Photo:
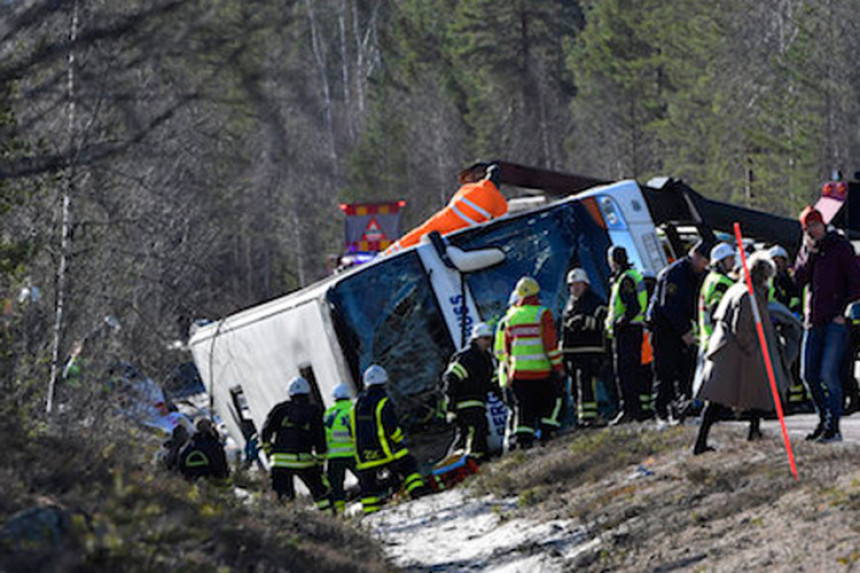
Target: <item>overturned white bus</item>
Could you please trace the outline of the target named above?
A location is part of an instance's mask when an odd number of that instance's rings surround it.
[[[675,226],[692,224],[709,234],[695,201],[710,209],[714,206],[697,195],[680,200],[668,188],[678,182],[664,181],[664,190],[644,188],[631,179],[606,185],[574,175],[568,182],[563,175],[533,170],[532,184],[522,182],[524,167],[502,163],[503,183],[540,187],[551,195],[591,188],[536,209],[507,216],[422,243],[285,296],[235,314],[195,330],[190,341],[194,359],[214,404],[232,435],[240,444],[259,427],[274,404],[285,399],[287,380],[301,374],[311,382],[314,399],[327,406],[331,401],[331,391],[344,381],[357,393],[361,388],[361,371],[374,362],[387,368],[392,382],[389,392],[407,427],[419,427],[434,416],[439,380],[452,353],[464,345],[470,325],[479,320],[494,324],[503,316],[512,287],[524,275],[534,276],[541,285],[541,300],[559,319],[569,293],[564,280],[569,268],[583,267],[592,279],[593,288],[607,297],[609,272],[604,255],[611,245],[625,245],[632,262],[647,277],[653,277],[681,247]],[[497,403],[490,408],[493,447],[499,447],[504,429],[505,408]],[[787,236],[800,233],[786,220],[752,212],[768,218],[766,229]],[[657,223],[667,231],[658,235]]]

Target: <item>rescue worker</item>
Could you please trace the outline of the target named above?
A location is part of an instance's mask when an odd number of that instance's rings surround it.
[[[801,294],[790,272],[789,265],[789,255],[785,248],[779,245],[773,245],[768,252],[776,267],[776,273],[769,291],[770,299],[781,303],[798,318],[802,318],[803,312]],[[813,410],[810,397],[802,381],[800,374],[800,361],[799,356],[790,366],[790,384],[788,388],[785,407],[786,413],[809,412]]]
[[[482,461],[488,454],[488,426],[486,404],[488,393],[499,393],[493,382],[495,367],[489,349],[493,342],[493,332],[488,324],[481,322],[473,326],[468,347],[454,354],[443,376],[444,393],[447,401],[447,420],[456,424],[456,433],[448,452],[449,456],[460,450],[477,461]]]
[[[507,357],[507,374],[516,398],[516,447],[527,449],[531,447],[539,429],[541,442],[547,442],[558,431],[563,398],[562,385],[563,363],[558,344],[554,317],[549,309],[541,305],[538,298],[540,287],[536,280],[524,275],[516,285],[518,301],[507,316],[507,324],[505,330],[504,353]]]
[[[385,250],[383,254],[388,255],[417,244],[423,236],[433,231],[438,231],[444,235],[459,229],[476,225],[501,216],[507,213],[508,207],[506,199],[499,190],[500,170],[498,165],[492,164],[487,167],[485,179],[474,182],[465,182],[454,195],[446,207],[439,211],[421,225],[404,235]]]
[[[729,274],[733,269],[735,262],[735,249],[727,243],[723,242],[713,247],[710,252],[711,271],[707,275],[702,284],[699,295],[698,322],[699,348],[704,352],[707,348],[708,339],[712,333],[714,327],[713,316],[724,294],[735,282]]]
[[[327,446],[327,478],[332,491],[331,497],[336,513],[344,513],[346,498],[344,484],[347,470],[357,477],[354,441],[351,434],[351,416],[352,404],[350,390],[346,384],[340,383],[333,391],[334,404],[325,412],[324,418]]]
[[[378,474],[381,470],[386,470],[396,479],[401,480],[408,494],[414,499],[426,494],[427,489],[415,460],[406,447],[404,430],[399,426],[395,410],[386,393],[385,386],[389,379],[386,370],[378,365],[370,365],[363,374],[364,391],[360,394],[353,405],[351,419],[351,432],[355,440],[355,456],[361,493],[361,503],[365,514],[370,514],[380,510],[385,501]]]
[[[606,358],[603,335],[607,311],[606,302],[592,290],[590,280],[586,271],[581,268],[574,268],[567,274],[566,281],[570,291],[570,296],[563,312],[563,325],[562,348],[566,370],[572,381],[572,395],[576,395],[578,426],[585,427],[600,425],[596,389]]]
[[[310,385],[306,379],[300,376],[291,379],[288,385],[289,400],[277,404],[270,412],[264,424],[261,435],[264,451],[270,455],[272,487],[280,499],[295,500],[295,492],[293,480],[294,476],[299,477],[308,489],[318,509],[322,511],[332,511],[331,490],[323,473],[322,462],[327,452],[326,438],[322,420],[322,408],[310,402]]]
[[[642,275],[629,263],[625,247],[611,246],[607,253],[608,262],[612,272],[610,301],[604,327],[607,339],[612,340],[613,362],[615,375],[621,399],[621,413],[610,423],[614,425],[644,420],[649,417],[651,393],[642,374],[641,365],[645,315],[647,304],[647,291]]]
[[[184,424],[177,424],[172,431],[171,437],[162,444],[161,458],[167,470],[172,471],[180,471],[180,456],[182,449],[188,442],[190,438],[189,433]]]
[[[223,446],[220,441],[217,430],[211,420],[202,417],[196,424],[196,432],[182,449],[179,454],[179,471],[186,479],[194,481],[202,477],[211,478],[217,483],[225,483],[229,477],[229,470]]]
[[[767,251],[776,266],[776,274],[773,281],[770,293],[770,298],[779,302],[786,306],[789,310],[800,318],[802,314],[802,306],[801,293],[796,284],[789,270],[789,255],[785,248],[779,245],[775,245]]]
[[[493,353],[496,359],[496,380],[502,394],[502,399],[508,410],[511,413],[516,411],[516,399],[513,392],[512,386],[509,382],[507,370],[508,366],[508,358],[505,348],[505,332],[509,315],[515,308],[518,297],[516,288],[509,294],[508,307],[504,315],[499,322],[495,331],[493,349]],[[515,432],[515,416],[507,415],[506,436],[512,436]]]
[[[676,418],[684,415],[692,393],[692,382],[697,350],[695,328],[698,295],[704,272],[709,263],[709,247],[699,240],[690,250],[687,255],[662,270],[658,275],[655,289],[648,308],[648,321],[654,354],[656,413],[660,422],[673,422]],[[675,410],[670,417],[670,407]]]

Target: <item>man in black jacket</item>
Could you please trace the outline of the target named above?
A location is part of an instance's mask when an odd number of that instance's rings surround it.
[[[294,500],[295,496],[293,477],[298,476],[308,488],[318,509],[325,511],[332,511],[330,486],[323,474],[322,466],[327,450],[327,446],[321,408],[310,402],[310,386],[306,379],[297,376],[291,380],[288,387],[289,400],[276,405],[269,414],[262,429],[261,438],[264,450],[270,454],[272,487],[280,499]]]
[[[606,302],[592,290],[590,280],[585,270],[580,268],[574,268],[567,274],[567,282],[571,295],[563,311],[563,328],[562,347],[566,370],[571,379],[572,385],[571,394],[578,397],[577,419],[579,427],[588,427],[600,424],[596,394],[596,387],[607,360],[604,343],[603,333],[607,310]]]
[[[488,392],[498,393],[498,387],[493,382],[495,367],[489,350],[493,342],[493,329],[484,322],[475,325],[472,330],[469,346],[454,354],[443,376],[444,391],[447,401],[447,419],[456,423],[455,437],[449,449],[450,456],[460,449],[478,462],[488,455],[488,424],[486,410]]]
[[[694,327],[697,316],[698,296],[704,273],[709,264],[709,246],[700,241],[683,257],[660,271],[649,306],[647,315],[654,355],[655,388],[656,400],[655,408],[658,418],[664,422],[669,421],[669,407],[677,401],[679,407],[683,407],[681,402],[692,398],[692,385],[696,356],[696,339]]]
[[[224,483],[229,477],[229,470],[223,446],[220,441],[217,430],[211,420],[203,418],[196,423],[196,432],[179,453],[179,470],[187,480],[196,480],[202,477],[212,478],[214,481]]]

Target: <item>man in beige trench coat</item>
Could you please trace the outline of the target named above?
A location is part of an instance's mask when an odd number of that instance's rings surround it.
[[[762,413],[771,411],[775,409],[755,322],[749,292],[742,278],[726,292],[714,316],[715,324],[714,332],[709,340],[699,398],[708,401],[694,449],[695,455],[714,450],[706,443],[710,428],[725,412],[728,407],[752,412],[748,439],[752,440],[761,436],[759,426]],[[748,264],[758,307],[778,385],[783,385],[787,379],[778,352],[775,335],[768,311],[768,281],[775,273],[774,263],[765,252],[757,252],[750,257]]]

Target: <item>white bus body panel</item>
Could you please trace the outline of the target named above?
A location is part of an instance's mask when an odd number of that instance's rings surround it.
[[[299,367],[311,365],[323,403],[329,406],[333,401],[331,395],[335,386],[343,381],[355,388],[332,325],[325,296],[326,289],[324,285],[309,292],[300,291],[228,317],[220,323],[212,323],[197,330],[191,338],[189,345],[204,384],[213,397],[215,409],[223,418],[234,438],[244,444],[239,426],[230,414],[233,410],[230,388],[241,386],[256,428],[261,430],[266,417],[274,405],[287,399],[287,383],[293,377],[299,375]]]
[[[612,243],[626,248],[629,259],[644,276],[655,277],[668,263],[656,232],[656,228],[638,183],[632,180],[625,180],[609,185],[597,187],[576,195],[577,199],[594,197],[600,209]]]

